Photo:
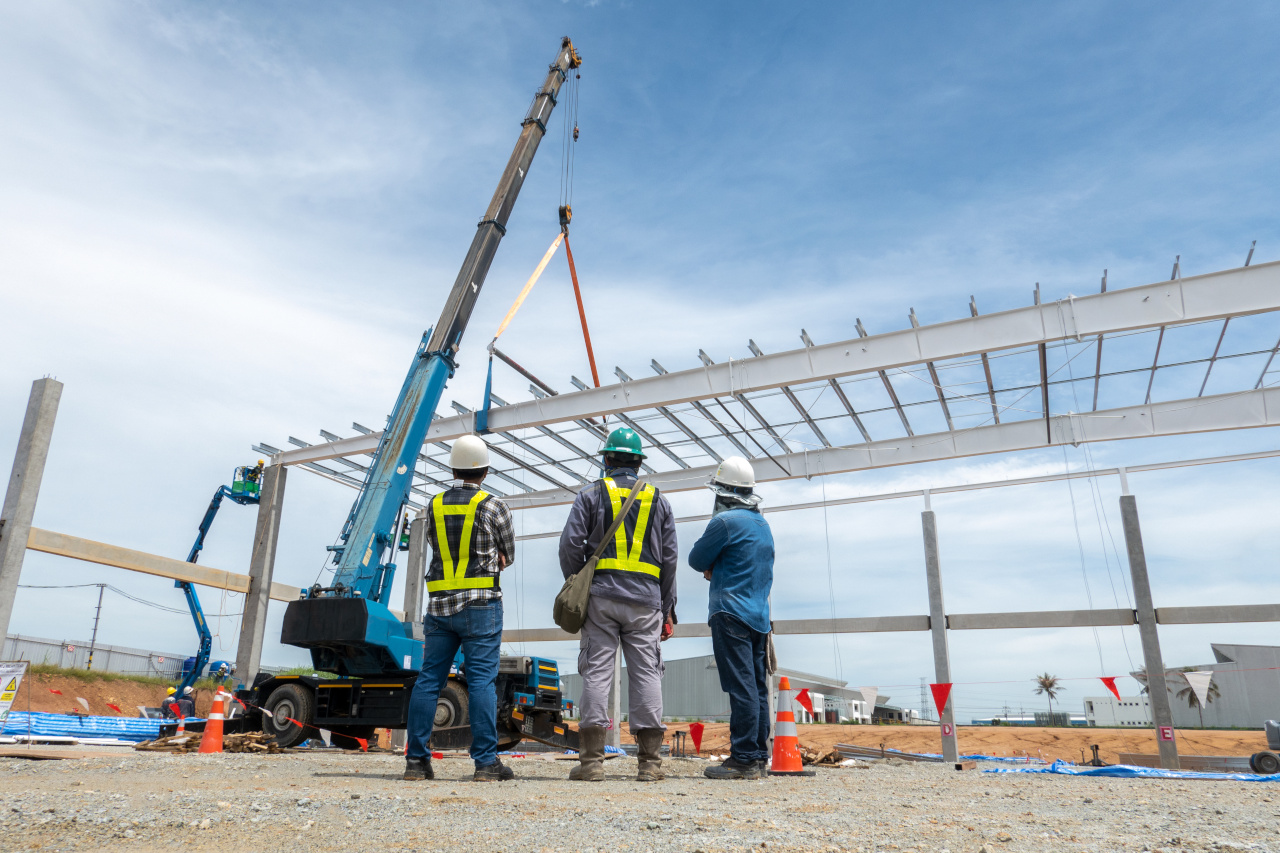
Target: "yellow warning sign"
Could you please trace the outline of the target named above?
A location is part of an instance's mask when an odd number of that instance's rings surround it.
[[[6,692],[9,691],[13,691],[17,689],[17,678],[11,678],[7,685],[2,689]]]
[[[15,691],[6,691],[1,693],[0,694],[0,702],[9,702],[13,700],[15,696]]]

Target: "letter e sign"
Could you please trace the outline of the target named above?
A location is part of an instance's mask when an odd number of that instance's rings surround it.
[[[1163,741],[1174,741],[1174,731],[1172,726],[1159,726],[1159,739]]]

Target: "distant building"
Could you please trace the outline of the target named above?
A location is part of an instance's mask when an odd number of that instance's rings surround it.
[[[1218,693],[1203,707],[1203,725],[1209,727],[1261,729],[1267,719],[1280,719],[1280,646],[1243,645],[1213,643],[1211,649],[1215,659],[1213,663],[1192,667],[1197,670],[1213,671],[1212,685]],[[1185,696],[1179,698],[1177,694],[1189,685],[1174,671],[1168,674],[1167,679],[1173,693],[1170,697],[1175,725],[1181,727],[1200,727],[1201,716],[1196,707],[1190,707]]]
[[[728,721],[730,714],[728,696],[720,688],[719,675],[713,655],[666,661],[663,682],[664,717],[669,720],[705,720]],[[794,707],[797,723],[857,721],[870,724],[872,712],[860,691],[848,687],[845,681],[789,669],[780,669],[773,678],[776,686],[778,676],[786,676],[794,693],[808,688],[815,713],[811,714],[795,702]],[[562,688],[565,698],[578,703],[583,683],[579,674],[562,675]],[[627,714],[628,694],[625,666],[623,672],[621,705],[623,714]],[[877,699],[876,719],[880,718],[881,704],[887,697]]]
[[[1149,728],[1153,725],[1149,695],[1122,697],[1118,701],[1113,695],[1085,697],[1084,702],[1085,717],[1089,726],[1108,727],[1130,727]]]

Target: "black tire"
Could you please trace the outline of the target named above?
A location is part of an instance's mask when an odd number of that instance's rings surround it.
[[[332,746],[344,749],[359,749],[360,745],[356,739],[363,739],[373,746],[377,727],[373,726],[341,726],[332,728],[330,741]]]
[[[318,736],[318,732],[311,726],[314,719],[314,697],[305,686],[298,684],[287,684],[276,688],[270,695],[264,707],[270,714],[263,713],[263,729],[279,746],[286,748],[294,746],[311,737]],[[293,721],[301,722],[302,726]]]
[[[1273,753],[1264,751],[1252,755],[1250,759],[1250,767],[1257,773],[1263,775],[1273,775],[1280,771],[1280,757]]]
[[[458,681],[450,679],[441,690],[438,700],[435,717],[434,728],[438,729],[469,725],[469,698],[465,685]]]

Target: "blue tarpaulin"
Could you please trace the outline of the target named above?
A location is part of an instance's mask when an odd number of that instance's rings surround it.
[[[28,713],[12,711],[5,722],[2,734],[10,737],[27,735],[29,730],[33,736],[99,738],[114,738],[137,742],[158,738],[161,720],[138,717],[85,716],[42,713]],[[30,720],[30,729],[28,729],[28,716]]]
[[[983,771],[987,773],[1045,773],[1062,775],[1125,778],[1152,778],[1218,780],[1267,782],[1280,782],[1280,774],[1270,776],[1239,773],[1215,773],[1167,770],[1155,768],[1127,765],[1116,765],[1103,767],[1077,766],[1058,760],[1048,767],[1042,768],[996,768]]]

